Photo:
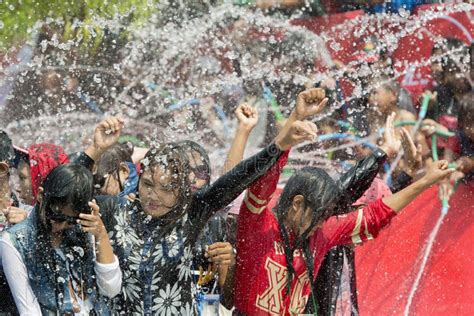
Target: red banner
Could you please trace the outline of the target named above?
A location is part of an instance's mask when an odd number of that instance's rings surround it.
[[[356,265],[357,285],[359,292],[359,304],[361,315],[403,315],[407,309],[408,299],[420,269],[428,238],[440,216],[441,205],[438,198],[437,188],[433,187],[420,196],[392,221],[392,224],[383,231],[376,240],[356,248]],[[436,236],[425,267],[409,307],[409,315],[474,315],[474,309],[474,199],[474,183],[468,185],[460,185],[451,199],[449,212],[444,219]]]

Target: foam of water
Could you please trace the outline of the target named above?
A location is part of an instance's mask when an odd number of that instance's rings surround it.
[[[437,11],[427,11],[414,18],[403,12],[399,15],[382,16],[364,16],[333,27],[339,32],[324,32],[317,35],[303,27],[290,24],[289,19],[227,4],[210,7],[208,13],[195,15],[176,12],[173,19],[164,19],[162,14],[154,12],[148,21],[133,27],[125,24],[123,15],[109,19],[97,18],[92,21],[91,32],[97,28],[108,33],[109,46],[115,47],[110,57],[96,61],[94,56],[81,55],[82,38],[70,39],[62,44],[59,34],[42,40],[31,58],[17,70],[3,77],[3,83],[14,82],[14,87],[7,99],[8,121],[2,122],[18,144],[25,145],[33,142],[48,141],[70,143],[71,151],[79,150],[91,133],[94,125],[101,117],[101,113],[91,114],[92,103],[105,114],[120,114],[128,119],[126,133],[148,136],[149,143],[190,138],[204,144],[213,156],[225,154],[235,127],[232,121],[227,124],[218,120],[206,120],[205,115],[219,106],[230,118],[234,108],[245,94],[261,98],[262,82],[283,82],[290,85],[296,85],[330,76],[342,77],[344,70],[330,70],[327,74],[303,72],[304,64],[314,62],[331,67],[333,63],[324,45],[335,45],[334,33],[343,38],[350,30],[363,37],[376,26],[379,20],[385,20],[380,45],[392,51],[396,49],[400,38],[411,33],[435,36],[422,30],[428,22],[449,13],[470,10],[472,6],[465,4],[447,6]],[[207,106],[185,107],[171,114],[168,109],[171,104],[184,100],[210,97],[215,105]],[[356,88],[354,94],[332,104],[328,115],[343,104],[367,92]],[[37,35],[43,26],[61,25],[62,21],[49,19],[37,23],[32,33]],[[44,77],[49,73],[60,75],[55,88],[48,87],[48,81]],[[262,128],[256,137],[262,138],[266,130]],[[286,110],[292,104],[288,102],[280,105]],[[361,66],[357,60],[347,67]],[[262,113],[268,110],[268,104],[259,109]],[[123,29],[127,30],[125,39],[120,37]],[[250,152],[255,151],[259,144],[253,144]],[[314,155],[307,155],[306,160],[312,161]],[[166,12],[166,0],[160,9]],[[430,64],[428,59],[416,65]],[[342,145],[344,149],[356,143]],[[401,76],[403,72],[396,72],[395,77]],[[334,149],[320,150],[320,154]],[[71,84],[78,77],[79,83]],[[355,73],[356,78],[363,74]],[[71,59],[76,53],[79,57]]]

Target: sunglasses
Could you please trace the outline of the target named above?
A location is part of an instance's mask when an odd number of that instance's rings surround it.
[[[208,167],[205,165],[199,165],[201,166],[192,167],[191,166],[190,171],[194,174],[196,178],[203,180],[209,180],[210,178],[209,172],[208,171]]]
[[[78,221],[79,217],[69,216],[63,214],[57,213],[49,213],[47,217],[48,217],[48,219],[54,222],[61,223],[67,222],[67,223],[72,225],[77,224],[77,219]]]
[[[80,218],[77,216],[70,216],[63,214],[58,210],[54,210],[53,208],[49,208],[49,210],[47,214],[47,218],[52,221],[59,223],[62,223],[67,222],[67,223],[72,225],[77,224],[77,220]]]

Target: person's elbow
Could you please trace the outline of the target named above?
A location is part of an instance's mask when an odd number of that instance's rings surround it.
[[[109,280],[106,282],[98,282],[98,285],[100,294],[109,298],[112,298],[120,294],[122,286],[122,272],[119,270],[114,276],[114,280]]]
[[[97,283],[99,290],[100,294],[109,298],[112,298],[116,296],[121,292],[122,284],[122,272],[119,266],[118,259],[115,257],[114,263],[105,265],[96,262],[96,267],[95,267],[97,279]]]

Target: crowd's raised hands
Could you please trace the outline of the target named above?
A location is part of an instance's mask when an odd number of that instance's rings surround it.
[[[323,111],[327,104],[328,100],[323,89],[319,88],[311,88],[299,93],[296,100],[296,104],[294,112],[297,120],[303,120],[311,116],[319,113]]]

